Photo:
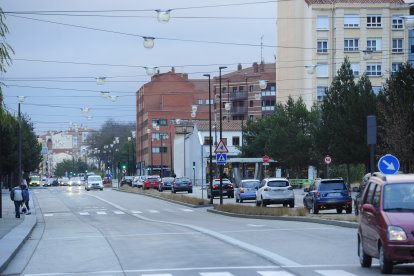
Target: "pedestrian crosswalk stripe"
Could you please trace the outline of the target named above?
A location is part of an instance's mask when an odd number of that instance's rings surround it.
[[[357,276],[354,274],[350,273],[343,270],[315,270],[316,273],[326,276]]]
[[[81,212],[78,214],[82,215],[87,216],[85,215],[90,215],[89,212]]]
[[[286,271],[257,271],[260,275],[265,276],[294,276],[294,274],[292,274]]]
[[[171,274],[142,274],[142,276],[174,276]]]
[[[49,217],[54,215],[50,213],[49,213],[43,215],[46,217]]]
[[[154,210],[150,209],[149,211],[148,209],[148,212],[153,213],[159,213],[159,211],[158,210]]]
[[[188,209],[181,209],[182,211],[187,212],[194,212],[194,210]]]
[[[97,211],[96,213],[99,215],[103,215],[108,214],[106,212],[102,211]]]
[[[121,211],[112,211],[116,214],[125,214],[125,212]]]
[[[234,275],[228,272],[204,272],[199,274],[202,276],[234,276]]]
[[[134,214],[140,214],[143,212],[136,210],[132,210],[131,212]]]

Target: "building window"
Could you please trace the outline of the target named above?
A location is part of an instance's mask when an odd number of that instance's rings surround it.
[[[252,120],[254,119],[254,115],[249,115],[249,119]]]
[[[317,102],[323,102],[323,100],[326,95],[327,87],[322,86],[318,86],[317,89]]]
[[[273,111],[274,109],[275,104],[275,100],[262,100],[262,111]]]
[[[360,19],[359,15],[345,15],[344,18],[344,28],[359,28],[360,20]]]
[[[318,40],[317,43],[317,53],[327,53],[328,51],[328,40]]]
[[[214,103],[213,99],[206,99],[205,101],[206,105],[213,105]]]
[[[392,42],[392,53],[403,53],[403,40],[401,39],[393,39]]]
[[[232,92],[235,93],[237,92],[237,87],[232,87]]]
[[[317,77],[329,77],[328,68],[328,64],[318,64],[316,67],[316,73]]]
[[[359,51],[359,40],[356,38],[352,38],[354,39],[344,39],[344,51],[347,52],[352,52]]]
[[[368,15],[367,18],[367,27],[370,28],[380,28],[382,26],[382,22],[381,17],[380,15]]]
[[[244,87],[243,86],[239,86],[239,92],[244,92]]]
[[[240,137],[236,136],[233,136],[232,138],[232,142],[233,146],[239,146],[240,144]]]
[[[381,86],[373,86],[372,89],[374,94],[378,95],[381,89]]]
[[[202,145],[210,145],[210,140],[212,144],[213,139],[212,141],[212,137],[205,136],[204,139],[204,144]]]
[[[167,125],[167,120],[165,119],[154,119],[156,118],[152,119],[152,126],[155,127],[157,125],[162,126]]]
[[[367,64],[366,68],[366,72],[368,76],[381,76],[381,65],[379,64]]]
[[[399,16],[393,16],[392,21],[392,29],[402,29],[404,28],[403,23],[403,18],[402,18]]]
[[[203,99],[198,99],[197,102],[198,105],[203,105]]]
[[[398,71],[399,71],[400,67],[401,69],[402,63],[392,63],[392,72],[394,73]]]
[[[254,88],[253,84],[252,86],[251,84],[249,87],[249,92],[252,92]]]
[[[152,153],[167,153],[167,147],[153,147],[152,149]]]
[[[351,63],[350,66],[351,64],[351,69],[353,73],[354,76],[359,76],[360,74],[360,67],[359,63]]]
[[[317,29],[320,30],[328,30],[329,28],[329,20],[328,16],[318,16],[317,19]]]
[[[370,38],[368,39],[367,40],[367,50],[370,51],[381,51],[382,41],[380,38]]]

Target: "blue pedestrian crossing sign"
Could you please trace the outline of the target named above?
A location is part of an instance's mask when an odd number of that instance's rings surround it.
[[[378,170],[384,174],[395,174],[399,171],[400,165],[399,160],[394,156],[390,154],[386,154],[379,159],[378,164]]]
[[[221,164],[222,165],[227,163],[227,153],[217,153],[216,156],[216,162],[217,164]]]

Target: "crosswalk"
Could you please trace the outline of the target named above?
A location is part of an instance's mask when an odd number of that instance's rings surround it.
[[[76,212],[78,215],[82,216],[101,215],[99,216],[106,215],[116,215],[137,214],[152,214],[173,213],[190,213],[194,212],[194,210],[186,208],[177,208],[175,209],[164,209],[158,210],[154,209],[136,210],[125,210],[127,211],[115,210],[100,209],[92,210],[84,210]],[[51,217],[57,214],[53,213],[44,213],[43,216],[47,217]]]

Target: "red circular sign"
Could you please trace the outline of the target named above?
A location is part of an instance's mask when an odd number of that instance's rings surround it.
[[[262,157],[263,162],[265,163],[269,163],[270,159],[270,157],[266,155]]]
[[[332,158],[328,155],[324,157],[324,160],[325,164],[329,165],[332,161]]]

